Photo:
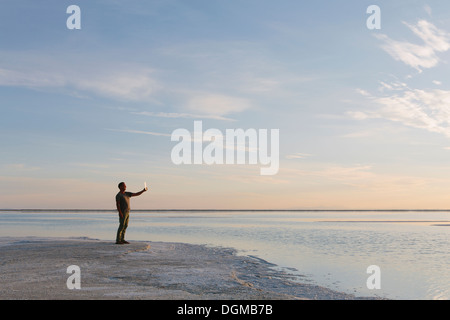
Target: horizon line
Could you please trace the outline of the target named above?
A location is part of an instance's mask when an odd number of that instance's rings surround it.
[[[179,212],[188,211],[243,211],[248,212],[252,211],[257,212],[274,212],[278,211],[293,212],[306,212],[310,211],[317,212],[346,212],[350,211],[357,212],[366,212],[370,211],[387,212],[397,211],[398,212],[416,211],[429,212],[439,212],[450,211],[450,209],[196,209],[192,209],[186,208],[184,209],[132,209],[131,211],[135,212],[152,211],[181,211]],[[118,211],[114,208],[108,209],[85,209],[65,208],[67,209],[59,208],[15,208],[0,208],[0,211]]]

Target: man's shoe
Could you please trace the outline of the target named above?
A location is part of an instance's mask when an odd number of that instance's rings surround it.
[[[129,242],[128,242],[124,240],[123,242],[122,240],[122,244],[129,244]]]

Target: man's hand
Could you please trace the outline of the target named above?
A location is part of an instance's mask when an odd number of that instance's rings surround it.
[[[119,202],[117,200],[116,203],[116,207],[119,214],[119,216],[122,220],[124,216],[123,215],[121,211]]]

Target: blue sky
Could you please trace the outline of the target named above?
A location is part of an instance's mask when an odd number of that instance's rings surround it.
[[[0,5],[0,101],[1,115],[0,202],[3,208],[113,208],[118,181],[126,181],[130,191],[137,191],[147,182],[152,191],[133,201],[133,208],[330,208],[335,209],[448,208],[450,185],[450,85],[448,81],[450,54],[450,5],[443,1],[236,1],[136,1],[3,1]],[[260,165],[174,165],[169,157],[175,142],[170,141],[170,134],[179,127],[193,131],[194,120],[202,120],[204,128],[280,129],[280,169],[276,176],[260,176]],[[81,30],[68,30],[66,8],[73,3],[81,8]],[[381,8],[381,30],[368,30],[366,8],[374,3]]]

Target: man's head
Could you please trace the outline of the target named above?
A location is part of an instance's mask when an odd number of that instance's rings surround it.
[[[124,182],[120,182],[118,185],[118,187],[122,193],[123,192],[126,190],[126,184]]]

